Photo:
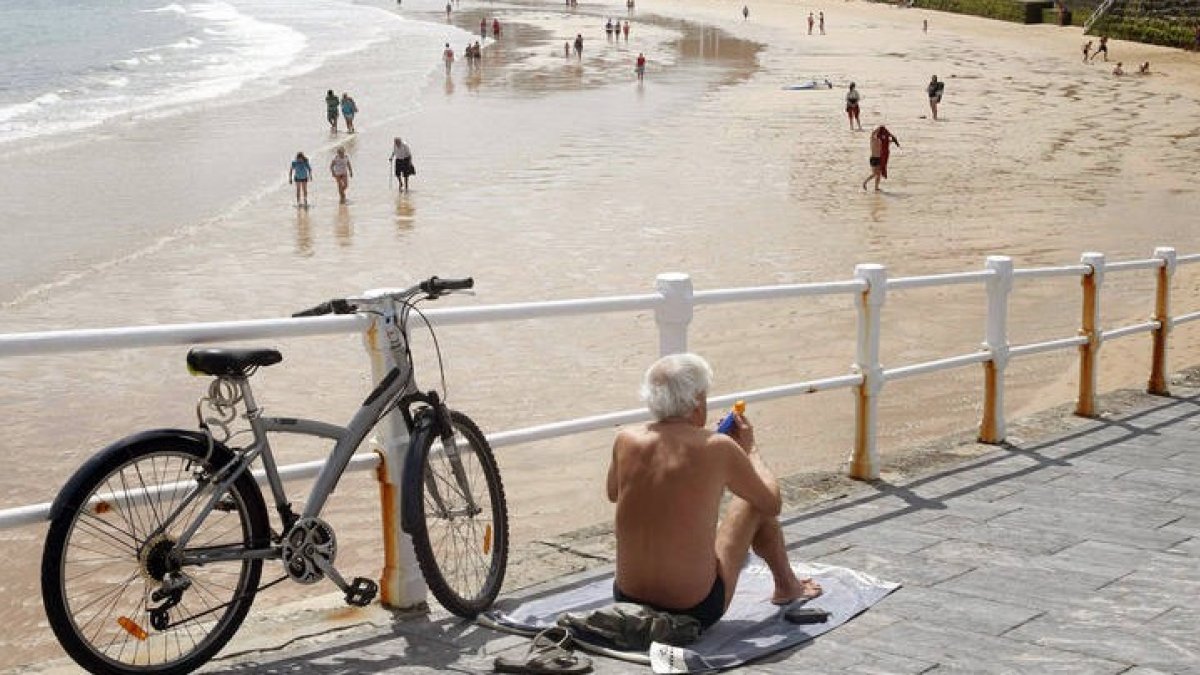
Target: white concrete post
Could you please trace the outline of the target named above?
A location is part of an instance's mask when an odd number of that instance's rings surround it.
[[[881,318],[881,309],[886,297],[887,270],[884,266],[876,264],[860,264],[855,267],[855,277],[867,281],[868,287],[857,300],[857,343],[855,371],[863,375],[863,384],[856,388],[856,413],[855,442],[850,464],[850,477],[862,480],[873,480],[879,477],[878,449],[876,445],[878,396],[883,384],[883,368],[879,361]]]
[[[991,360],[984,362],[985,376],[985,394],[983,416],[980,428],[979,441],[986,443],[1001,443],[1006,435],[1006,423],[1004,411],[1005,371],[1009,355],[1007,328],[1009,299],[1013,285],[1013,260],[1007,256],[988,256],[985,266],[995,274],[987,281],[988,311],[985,327],[985,341],[983,347],[991,352]]]
[[[664,297],[664,302],[656,309],[655,316],[659,332],[659,356],[687,352],[688,328],[693,316],[693,286],[689,275],[681,273],[662,273],[656,277],[656,290]]]
[[[1081,325],[1080,334],[1088,338],[1088,342],[1080,346],[1080,370],[1079,393],[1075,411],[1077,415],[1091,417],[1096,414],[1096,403],[1098,380],[1098,361],[1102,338],[1100,303],[1100,293],[1103,281],[1105,265],[1105,257],[1103,253],[1089,252],[1082,255],[1082,263],[1091,267],[1091,273],[1084,276],[1081,282],[1083,293]]]
[[[1157,270],[1155,319],[1159,324],[1159,328],[1155,329],[1152,335],[1153,340],[1152,367],[1147,389],[1148,393],[1158,395],[1169,395],[1169,390],[1167,381],[1168,367],[1167,357],[1168,351],[1168,340],[1171,329],[1170,296],[1172,277],[1176,268],[1176,249],[1169,247],[1157,247],[1154,252],[1154,257],[1163,261],[1163,265]]]
[[[400,609],[414,607],[425,602],[427,589],[414,554],[411,538],[401,530],[401,491],[403,467],[409,439],[408,430],[401,415],[394,412],[385,417],[376,427],[376,434],[371,443],[382,460],[375,471],[380,490],[384,561],[380,579],[380,601],[383,606]],[[371,362],[373,381],[379,382],[395,365],[381,321],[377,316],[364,335],[364,343]]]

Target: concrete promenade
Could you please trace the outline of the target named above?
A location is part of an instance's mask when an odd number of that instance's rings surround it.
[[[757,673],[1129,673],[1200,673],[1200,393],[1190,390],[1173,398],[1148,398],[1148,407],[1111,418],[1083,421],[1059,437],[997,448],[989,453],[903,481],[860,484],[844,496],[785,516],[785,527],[794,558],[847,566],[904,584],[902,588],[853,621],[803,646],[742,670]],[[489,672],[496,653],[522,654],[528,641],[463,624],[436,613],[403,617],[273,649],[222,658],[204,670],[211,673],[390,673]],[[596,673],[650,672],[648,668],[596,657]],[[611,569],[601,567],[521,592],[540,593]]]

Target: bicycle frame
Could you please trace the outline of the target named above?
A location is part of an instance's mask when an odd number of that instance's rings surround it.
[[[411,435],[416,423],[410,409],[413,403],[424,402],[442,416],[444,409],[436,395],[428,396],[419,393],[404,365],[407,336],[396,324],[394,302],[385,297],[381,314],[394,366],[368,395],[355,415],[345,427],[310,419],[287,417],[263,417],[254,398],[248,377],[230,378],[241,394],[254,442],[249,447],[238,450],[239,458],[231,472],[220,471],[213,478],[219,482],[209,500],[178,540],[178,545],[186,552],[182,559],[185,564],[203,564],[220,560],[280,557],[278,547],[261,550],[187,550],[186,544],[226,491],[255,461],[260,458],[285,533],[298,518],[317,518],[339,482],[355,451],[386,413],[399,410]],[[269,433],[293,434],[332,439],[335,444],[314,482],[301,513],[297,517],[292,511],[268,438]],[[443,442],[444,449],[451,458],[452,467],[471,509],[479,510],[466,487],[467,482],[451,433]],[[437,424],[445,430],[449,429],[448,420],[439,420]],[[192,501],[190,496],[183,506]]]

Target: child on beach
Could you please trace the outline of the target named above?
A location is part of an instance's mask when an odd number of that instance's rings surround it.
[[[625,41],[628,41],[630,28],[630,24],[628,20],[625,20],[623,27],[623,32]]]
[[[340,204],[347,204],[346,194],[349,178],[353,177],[353,171],[351,163],[345,152],[345,148],[339,147],[336,152],[335,156],[330,163],[330,170],[338,189]]]
[[[1083,55],[1083,62],[1086,63],[1088,62],[1092,46],[1092,41],[1090,40],[1084,44],[1082,49]]]
[[[443,58],[445,66],[446,76],[449,77],[451,73],[451,69],[455,58],[454,52],[447,42],[445,45],[443,53]]]
[[[337,133],[337,125],[339,114],[339,110],[340,102],[337,96],[332,90],[328,90],[326,95],[327,117],[331,127],[331,132]]]
[[[1089,60],[1093,60],[1102,53],[1105,62],[1107,62],[1108,48],[1108,36],[1101,36],[1098,46],[1095,51],[1091,56]]]
[[[639,82],[643,81],[646,63],[646,60],[643,53],[639,53],[636,62],[635,71]]]
[[[1113,71],[1113,75],[1117,76],[1121,76],[1125,74],[1123,67],[1123,62],[1117,62],[1117,64]]]
[[[358,110],[356,104],[352,98],[348,93],[344,92],[341,99],[341,109],[342,115],[346,122],[348,133],[355,133],[354,122],[354,118]]]
[[[291,163],[289,173],[289,184],[295,184],[296,202],[298,206],[308,207],[307,190],[307,184],[311,178],[312,172],[311,165],[303,152],[298,152],[295,158]]]

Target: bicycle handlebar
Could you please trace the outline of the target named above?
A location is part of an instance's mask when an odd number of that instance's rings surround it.
[[[444,279],[434,276],[406,290],[389,295],[394,299],[403,300],[422,292],[428,299],[436,299],[447,293],[460,290],[468,290],[473,288],[474,282],[472,277],[457,279]],[[302,311],[292,314],[293,317],[305,317],[320,316],[330,314],[353,314],[357,309],[355,301],[342,298],[328,301]]]

